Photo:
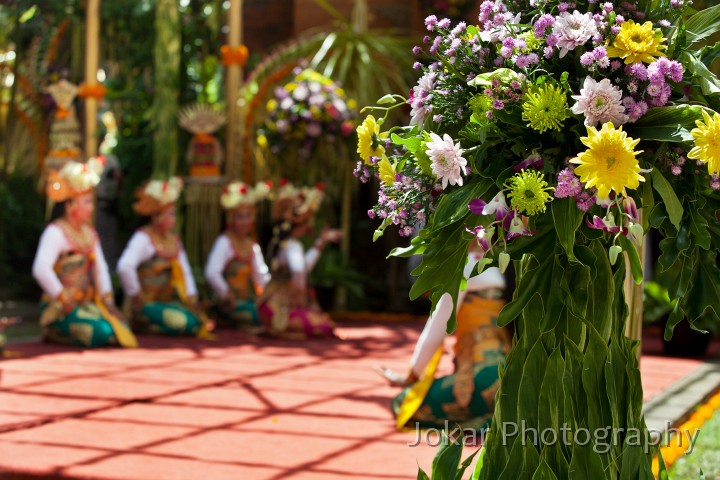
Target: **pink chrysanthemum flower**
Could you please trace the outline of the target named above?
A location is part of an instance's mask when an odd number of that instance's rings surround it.
[[[426,152],[432,162],[431,168],[433,173],[441,180],[443,190],[449,184],[463,186],[463,180],[462,175],[467,165],[467,160],[462,157],[463,150],[458,143],[457,146],[448,134],[444,134],[442,138],[436,134],[430,133],[431,141],[426,142],[427,149]]]
[[[578,102],[572,107],[571,111],[576,114],[583,114],[585,117],[585,126],[595,126],[599,123],[611,122],[617,126],[627,123],[629,117],[624,113],[625,109],[622,103],[622,93],[620,89],[613,85],[609,79],[603,79],[599,82],[588,76],[585,80],[579,95],[571,96]]]
[[[557,17],[553,27],[553,33],[558,37],[558,43],[557,45],[560,49],[560,58],[563,58],[567,53],[584,44],[594,36],[598,34],[597,26],[591,15],[587,14],[581,14],[576,10],[571,14],[564,12]]]

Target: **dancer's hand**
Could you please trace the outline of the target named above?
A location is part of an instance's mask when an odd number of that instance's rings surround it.
[[[399,387],[404,387],[414,383],[417,379],[411,370],[407,375],[403,375],[396,372],[389,368],[380,365],[376,365],[372,367],[376,372],[388,381],[391,385]]]

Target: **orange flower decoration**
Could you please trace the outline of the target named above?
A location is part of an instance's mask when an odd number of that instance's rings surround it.
[[[90,84],[84,83],[79,86],[78,92],[78,96],[85,98],[90,98],[101,99],[106,95],[107,91],[106,87],[98,83],[94,83]]]
[[[241,67],[244,66],[247,61],[249,54],[248,48],[242,44],[231,48],[229,45],[224,45],[220,48],[222,59],[222,64],[226,66],[232,65],[236,65]]]

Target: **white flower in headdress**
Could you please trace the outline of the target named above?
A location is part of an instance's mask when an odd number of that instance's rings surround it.
[[[236,208],[242,205],[252,205],[266,198],[270,191],[270,184],[267,182],[258,182],[254,187],[250,187],[243,182],[238,181],[230,184],[225,187],[221,196],[220,202],[222,207],[228,210]]]
[[[175,203],[178,199],[183,187],[183,180],[179,177],[173,177],[167,180],[153,180],[149,181],[143,190],[144,193],[156,200],[162,204],[166,204]]]

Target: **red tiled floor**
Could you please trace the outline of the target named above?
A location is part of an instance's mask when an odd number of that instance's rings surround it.
[[[146,480],[266,480],[282,478],[282,467],[256,467],[218,463],[174,457],[167,457],[148,454],[124,454],[111,457],[102,461],[80,466],[72,466],[64,470],[64,474],[71,478],[84,478],[118,480],[126,480],[131,479]]]
[[[96,409],[113,405],[116,403],[107,400],[93,399],[78,399],[62,398],[51,395],[16,393],[4,391],[0,391],[0,412],[13,414],[15,413],[44,415],[50,417],[73,414]]]
[[[117,451],[128,450],[143,445],[158,442],[163,440],[168,441],[184,437],[196,430],[192,428],[171,426],[113,422],[85,419],[66,419],[33,428],[0,434],[0,440],[31,443],[36,442],[49,445],[85,447]]]
[[[86,418],[109,420],[120,422],[128,422],[141,424],[198,427],[214,427],[227,424],[236,424],[250,418],[255,418],[258,412],[226,409],[218,409],[193,406],[167,405],[156,403],[133,403],[116,408],[106,410],[90,415]]]
[[[435,449],[425,443],[414,448],[415,433],[395,431],[389,405],[398,390],[387,385],[371,368],[378,363],[400,371],[405,368],[422,325],[356,325],[339,329],[345,340],[290,342],[253,338],[239,332],[223,332],[218,341],[200,341],[190,338],[140,337],[143,348],[132,350],[107,349],[88,351],[38,344],[17,345],[26,357],[0,362],[0,431],[0,472],[53,473],[76,478],[140,480],[226,479],[321,480],[337,478],[391,480],[416,478],[418,464],[428,471]],[[697,368],[701,361],[644,356],[641,363],[646,400]],[[444,356],[440,372],[452,370],[451,355]],[[35,428],[18,427],[18,422],[35,422]]]
[[[85,447],[50,446],[36,443],[19,443],[0,440],[0,473],[14,471],[33,474],[51,474],[70,466],[104,455],[103,451]]]
[[[14,391],[40,394],[99,399],[110,399],[123,400],[149,398],[169,394],[182,388],[175,384],[150,383],[138,381],[128,381],[117,379],[107,375],[80,379],[62,380],[52,383],[15,388]]]

